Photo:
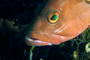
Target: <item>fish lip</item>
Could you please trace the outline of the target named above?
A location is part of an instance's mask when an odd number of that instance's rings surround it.
[[[30,42],[38,43],[42,44],[46,44],[51,46],[53,44],[46,42],[45,42],[35,38],[26,37],[26,41],[27,40]],[[40,46],[42,45],[34,45],[36,46]],[[41,46],[45,46],[46,45],[44,45]]]

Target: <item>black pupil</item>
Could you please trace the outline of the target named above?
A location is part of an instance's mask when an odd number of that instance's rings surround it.
[[[52,20],[56,20],[57,19],[57,15],[53,15],[50,19]]]

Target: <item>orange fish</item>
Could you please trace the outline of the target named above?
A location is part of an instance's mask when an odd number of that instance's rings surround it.
[[[56,45],[61,43],[64,42],[65,42],[77,36],[81,33],[87,28],[90,23],[90,0],[47,0],[42,6],[40,10],[36,12],[39,12],[37,16],[35,16],[35,18],[33,20],[32,24],[29,25],[28,27],[29,27],[27,36],[24,38],[26,39],[25,42],[27,45],[33,46],[31,45],[37,46],[52,45],[52,44]]]

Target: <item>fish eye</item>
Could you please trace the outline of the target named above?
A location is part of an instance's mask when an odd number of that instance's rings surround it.
[[[60,21],[60,13],[56,11],[51,12],[48,16],[48,20],[50,23],[54,23],[58,22],[59,19]]]
[[[85,0],[86,3],[90,4],[90,0]]]

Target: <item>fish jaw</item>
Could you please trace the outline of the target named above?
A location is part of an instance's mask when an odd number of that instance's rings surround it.
[[[34,46],[32,45],[37,46],[41,46],[50,45],[51,46],[53,44],[46,42],[42,41],[38,39],[35,39],[37,40],[27,37],[26,36],[26,41],[27,45]]]

